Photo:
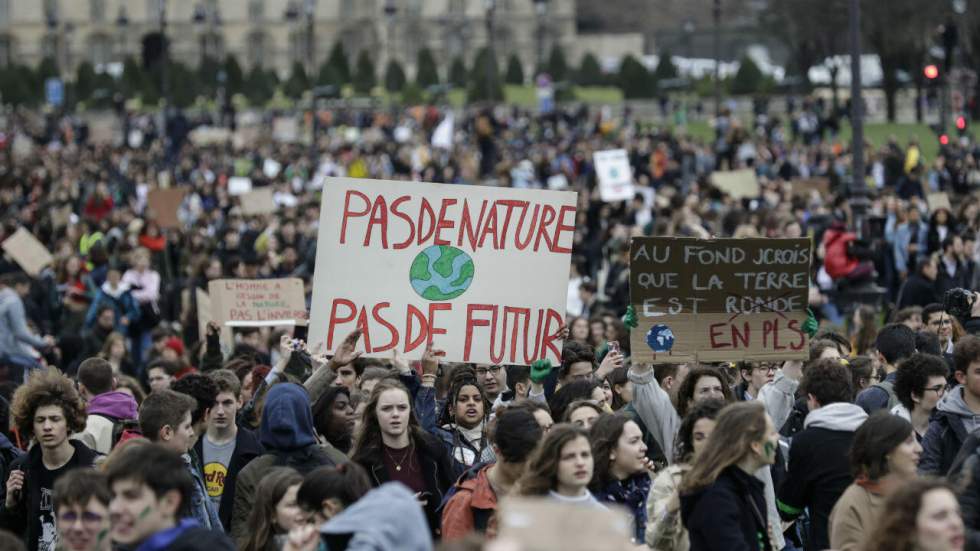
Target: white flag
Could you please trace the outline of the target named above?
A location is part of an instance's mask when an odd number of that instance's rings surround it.
[[[431,143],[433,147],[441,148],[443,149],[452,149],[454,126],[454,115],[452,111],[448,111],[443,119],[433,133]]]

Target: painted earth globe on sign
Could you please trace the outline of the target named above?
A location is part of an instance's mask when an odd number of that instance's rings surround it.
[[[416,256],[412,263],[409,276],[411,285],[419,296],[425,299],[435,301],[441,301],[453,299],[463,294],[471,285],[474,275],[475,268],[471,257],[463,251],[454,247],[443,245],[434,245],[425,249]]]
[[[675,339],[671,329],[666,324],[656,324],[646,333],[646,341],[649,347],[655,352],[669,352],[672,348]]]

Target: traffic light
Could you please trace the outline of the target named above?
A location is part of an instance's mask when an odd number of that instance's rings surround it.
[[[964,115],[958,115],[955,120],[955,125],[958,132],[961,136],[966,134],[968,126],[968,121]]]
[[[932,81],[936,80],[939,76],[939,70],[937,65],[933,64],[930,64],[925,66],[923,71],[924,75],[928,80]]]

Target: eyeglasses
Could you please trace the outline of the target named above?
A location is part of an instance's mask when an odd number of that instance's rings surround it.
[[[105,518],[104,516],[96,513],[88,512],[83,512],[81,516],[71,510],[58,515],[58,523],[66,526],[70,526],[80,519],[81,519],[83,525],[94,526],[102,523]]]
[[[500,370],[503,367],[499,365],[494,365],[496,366],[491,366],[487,368],[478,367],[475,371],[478,376],[483,377],[490,373],[496,375]]]
[[[931,387],[925,387],[922,392],[929,391],[935,392],[940,395],[944,394],[947,389],[948,389],[948,385],[941,384]]]
[[[769,373],[775,373],[778,369],[778,367],[774,365],[759,365],[755,367],[755,369]]]

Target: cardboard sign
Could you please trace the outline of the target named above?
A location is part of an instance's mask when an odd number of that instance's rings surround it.
[[[274,199],[274,195],[272,189],[267,187],[252,189],[254,190],[239,196],[243,214],[248,216],[275,213],[278,209]]]
[[[62,206],[53,208],[51,211],[51,218],[53,229],[59,229],[68,226],[71,222],[71,217],[73,213],[71,205],[64,205]]]
[[[825,196],[830,193],[830,179],[826,177],[814,177],[812,178],[798,178],[790,181],[791,188],[794,195],[808,195],[813,191],[817,191],[820,195]]]
[[[547,497],[533,498],[506,497],[501,502],[497,517],[499,525],[499,539],[520,542],[522,551],[573,551],[626,550],[635,548],[630,542],[631,519],[623,507],[601,508],[565,503]],[[589,526],[588,530],[582,530],[582,526]]]
[[[200,288],[196,288],[197,313],[199,333],[199,338],[202,342],[205,341],[207,334],[207,324],[213,320],[212,313],[212,306],[209,294]],[[219,324],[221,328],[220,333],[220,340],[230,345],[233,341],[232,329],[227,326]]]
[[[232,136],[232,131],[226,128],[202,126],[191,131],[189,135],[189,139],[191,143],[197,146],[203,146],[226,143]]]
[[[297,120],[292,117],[277,117],[273,120],[272,131],[272,136],[275,141],[286,143],[296,143],[299,139],[299,125]]]
[[[240,195],[250,192],[252,189],[252,182],[250,178],[246,177],[235,176],[228,179],[228,193],[233,196]]]
[[[303,281],[298,278],[257,280],[233,279],[213,280],[209,282],[209,294],[211,301],[212,319],[224,326],[235,327],[251,327],[297,325],[306,325],[307,316]]]
[[[760,193],[760,188],[756,174],[753,168],[733,171],[717,171],[712,173],[710,177],[711,184],[723,192],[735,199],[750,198],[757,198]]]
[[[43,244],[24,227],[19,227],[12,235],[3,241],[2,250],[7,254],[30,276],[37,276],[47,266],[53,263],[53,257]]]
[[[420,358],[428,341],[446,352],[446,361],[526,365],[543,357],[559,364],[562,344],[555,337],[564,317],[576,207],[576,193],[461,185],[447,185],[328,177],[323,189],[309,338],[312,347],[321,342],[331,352],[356,327],[364,332],[359,345],[368,356],[390,358],[394,349],[411,359]]]
[[[183,201],[186,191],[184,188],[151,189],[147,196],[147,209],[157,222],[163,228],[176,228],[180,226],[180,221],[178,217],[178,210]]]
[[[595,151],[594,156],[595,168],[600,189],[600,196],[603,202],[627,201],[632,199],[634,195],[632,179],[632,171],[626,150],[622,149]]]
[[[713,362],[718,361],[804,359],[808,352],[808,340],[802,328],[807,309],[811,244],[808,239],[728,239],[702,240],[691,238],[650,237],[633,239],[631,243],[630,284],[631,302],[638,318],[638,327],[631,332],[632,361],[651,363]]]
[[[951,202],[947,193],[943,192],[939,192],[935,193],[929,193],[926,198],[930,213],[940,209],[945,209],[949,212],[952,212]]]

